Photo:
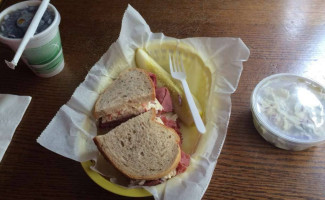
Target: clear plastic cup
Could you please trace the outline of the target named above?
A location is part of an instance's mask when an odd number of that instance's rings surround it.
[[[23,53],[21,58],[24,62],[37,76],[44,77],[51,77],[59,73],[63,70],[64,66],[64,60],[59,29],[59,26],[61,18],[59,13],[53,5],[49,4],[48,8],[55,14],[54,19],[50,26],[43,31],[33,36],[28,43]],[[42,1],[25,1],[13,5],[4,10],[0,14],[0,23],[6,15],[10,13],[19,9],[25,8],[29,6],[35,6],[39,5]],[[0,34],[0,42],[5,44],[9,46],[12,50],[16,52],[22,40],[22,38],[17,39],[4,37],[4,36]]]

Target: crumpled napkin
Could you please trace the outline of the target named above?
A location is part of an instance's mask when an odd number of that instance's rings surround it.
[[[13,135],[23,116],[32,98],[33,97],[27,96],[22,96],[7,94],[0,94],[0,163],[12,139]]]

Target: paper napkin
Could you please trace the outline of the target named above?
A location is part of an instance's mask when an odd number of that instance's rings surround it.
[[[31,96],[22,96],[7,94],[0,94],[0,163],[11,141],[15,131],[21,120],[31,100]]]

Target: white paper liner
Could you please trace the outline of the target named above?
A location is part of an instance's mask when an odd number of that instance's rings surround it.
[[[50,150],[68,158],[81,162],[92,160],[98,160],[96,168],[103,174],[111,176],[115,175],[114,171],[107,170],[107,162],[101,158],[92,139],[97,133],[96,122],[92,115],[93,106],[99,95],[112,81],[118,74],[121,70],[131,67],[136,67],[134,57],[136,48],[143,47],[152,40],[157,40],[164,41],[172,39],[177,40],[177,39],[165,36],[161,33],[152,33],[150,28],[140,14],[129,5],[124,15],[120,35],[117,41],[111,45],[109,49],[91,69],[85,79],[76,90],[67,104],[63,105],[50,123],[37,140],[41,145]],[[206,125],[207,129],[207,133],[201,137],[196,151],[191,157],[191,163],[186,172],[175,177],[164,183],[157,186],[145,187],[153,195],[155,199],[201,199],[207,188],[211,178],[225,139],[231,110],[231,102],[230,95],[236,90],[243,67],[242,62],[247,60],[249,56],[249,51],[240,38],[206,38],[189,38],[178,40],[183,43],[193,46],[201,55],[204,62],[209,64],[213,79],[206,116],[207,121]]]

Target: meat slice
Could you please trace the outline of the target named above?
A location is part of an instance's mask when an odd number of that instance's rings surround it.
[[[150,77],[152,80],[154,84],[155,89],[157,85],[157,79],[155,74],[150,72],[148,72]]]
[[[149,71],[149,75],[153,82],[155,87],[156,97],[159,102],[163,107],[163,112],[171,112],[173,111],[173,107],[170,93],[168,89],[168,88],[165,87],[157,88],[157,80],[156,75],[150,72]]]
[[[190,155],[186,154],[185,152],[181,151],[181,159],[176,169],[176,174],[179,174],[185,172],[190,163]]]
[[[160,88],[156,88],[156,97],[157,99],[163,107],[163,112],[172,112],[173,110],[173,106],[171,96],[169,91],[166,87],[162,87]]]
[[[150,180],[144,181],[146,182],[142,185],[147,186],[153,186],[163,183],[161,182],[165,182],[163,180],[159,179],[157,180]]]

